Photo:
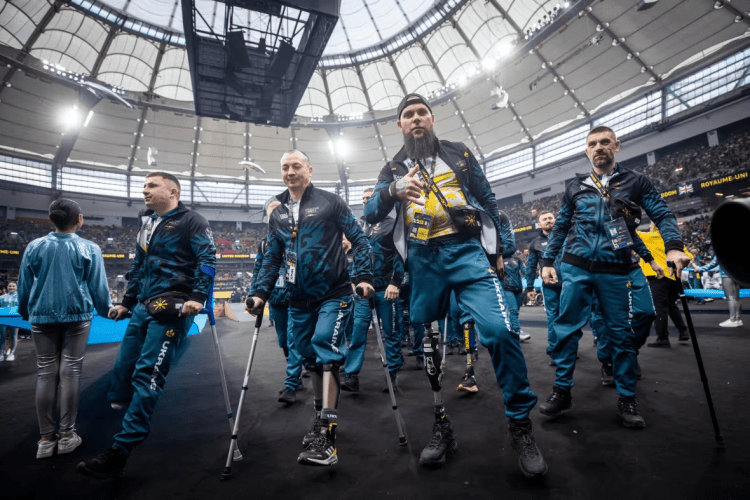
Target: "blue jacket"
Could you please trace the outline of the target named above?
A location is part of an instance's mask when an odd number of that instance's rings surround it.
[[[302,195],[299,208],[298,234],[292,239],[294,223],[289,207],[290,195],[288,189],[276,197],[281,205],[274,210],[269,221],[268,245],[253,295],[267,301],[273,289],[285,254],[295,253],[297,257],[296,283],[287,283],[290,301],[319,301],[352,294],[347,262],[342,243],[342,233],[352,243],[353,271],[355,283],[364,282],[372,284],[372,273],[371,250],[368,240],[347,205],[339,196],[317,188],[310,184]]]
[[[0,297],[0,307],[18,307],[18,293],[7,293]]]
[[[136,249],[134,261],[126,277],[128,285],[121,304],[131,310],[136,303],[169,291],[182,292],[192,300],[204,304],[208,296],[213,280],[212,275],[201,271],[201,266],[207,266],[214,270],[216,266],[216,252],[210,227],[205,218],[196,212],[188,209],[180,202],[177,207],[164,215],[162,221],[153,232],[149,246],[145,245],[147,231],[151,220],[157,218],[157,214],[151,209],[140,212],[141,225],[136,237]]]
[[[515,256],[512,256],[504,260],[505,274],[503,281],[503,289],[512,292],[519,292],[523,290],[522,279],[523,264],[519,258]]]
[[[707,264],[699,267],[697,271],[702,273],[705,272],[719,272],[722,279],[728,277],[719,263],[715,254],[711,261]]]
[[[373,225],[365,223],[363,228],[372,249],[373,277],[373,286],[376,291],[381,291],[386,289],[390,284],[400,288],[403,278],[404,268],[402,260],[396,256],[396,252],[393,239],[393,232],[395,225],[395,219],[387,216],[384,220]]]
[[[18,312],[23,319],[33,324],[66,323],[88,321],[92,320],[94,308],[100,316],[106,317],[108,310],[112,307],[101,250],[97,245],[72,233],[52,233],[32,241],[27,247],[22,258],[18,284]]]
[[[507,217],[501,222],[495,197],[481,167],[473,155],[464,144],[445,141],[441,141],[438,155],[453,171],[458,179],[467,202],[479,211],[482,225],[481,242],[492,263],[496,255],[501,254],[507,258],[515,253],[515,236]],[[389,163],[384,166],[379,175],[377,184],[373,195],[364,208],[365,219],[368,223],[375,224],[385,219],[395,207],[396,215],[393,237],[396,249],[404,261],[407,261],[406,236],[407,229],[402,212],[402,204],[399,198],[390,196],[388,188],[392,182],[405,176],[410,171],[405,163],[407,159],[402,148]]]
[[[541,264],[541,258],[548,244],[548,238],[550,237],[541,230],[539,236],[533,240],[529,247],[529,253],[526,265],[524,269],[524,273],[527,281],[527,285],[526,289],[530,291],[534,289],[534,283],[539,274],[537,265]],[[560,252],[554,261],[553,266],[558,277],[561,277],[560,270],[560,263],[562,256],[562,252]],[[542,283],[542,287],[557,288],[561,287],[562,280],[559,278],[557,283],[553,285]]]
[[[629,274],[632,262],[632,248],[614,250],[605,227],[604,223],[611,220],[609,204],[604,202],[587,174],[580,174],[567,186],[563,199],[562,205],[550,235],[549,242],[541,260],[544,267],[551,266],[565,245],[562,261],[593,272]],[[666,251],[675,250],[683,251],[684,246],[673,214],[646,176],[622,167],[616,163],[609,185],[611,196],[627,200],[641,207],[656,224],[664,238]],[[631,231],[638,253],[643,253],[639,248],[643,243],[636,242],[635,231]]]
[[[268,301],[272,306],[279,307],[288,306],[289,296],[289,292],[286,285],[286,268],[282,265],[279,269],[278,277]],[[258,278],[260,275],[268,245],[267,238],[259,243],[258,251],[255,262],[255,266],[252,280],[248,295],[253,296],[255,295]]]

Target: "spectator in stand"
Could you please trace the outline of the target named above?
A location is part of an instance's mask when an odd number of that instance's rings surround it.
[[[0,325],[0,362],[5,361],[15,361],[15,354],[18,338],[18,327],[7,327],[4,325]],[[17,283],[11,281],[7,286],[7,291],[4,295],[0,296],[0,307],[18,307]],[[6,331],[10,333],[10,341],[11,345],[10,349],[6,352]]]
[[[718,271],[721,277],[721,282],[729,308],[729,319],[719,324],[720,327],[740,327],[744,325],[741,319],[741,304],[739,298],[740,285],[726,274],[719,264],[716,256],[714,256],[711,262],[697,269],[699,272]]]
[[[67,199],[59,199],[50,204],[49,215],[56,227],[55,231],[30,243],[23,255],[19,280],[18,311],[22,318],[32,324],[32,335],[37,353],[38,375],[36,386],[36,403],[41,439],[38,443],[37,459],[52,457],[56,448],[58,454],[70,453],[80,445],[82,440],[75,432],[79,387],[84,355],[94,309],[102,316],[107,316],[112,309],[101,250],[93,243],[74,234],[83,224],[83,215],[77,203]],[[55,418],[57,400],[60,406],[57,432]]]
[[[699,249],[696,247],[691,247],[690,252],[693,256],[693,258],[688,269],[688,281],[691,289],[702,289],[701,283],[699,277],[697,276],[696,269],[700,267],[702,262],[702,258],[699,254]],[[702,305],[706,303],[705,299],[703,297],[699,297],[695,300],[697,305]]]

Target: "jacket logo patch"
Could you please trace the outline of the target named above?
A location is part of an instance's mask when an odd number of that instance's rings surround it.
[[[319,212],[319,208],[321,207],[313,207],[305,209],[305,215],[309,216],[313,216],[317,214]]]
[[[166,300],[162,299],[161,299],[154,303],[154,310],[156,311],[160,311],[166,309],[167,304]]]
[[[289,217],[289,215],[287,214],[281,214],[280,217],[280,219],[288,219]]]
[[[465,155],[463,156],[468,158],[469,157],[469,153],[467,152],[465,152],[464,154]]]
[[[632,286],[632,282],[628,281],[626,284],[626,287],[631,288]]]
[[[495,272],[491,267],[489,268],[488,269],[490,275],[494,275],[495,273]]]
[[[348,307],[348,303],[346,302],[340,302],[340,307],[342,308],[346,308]]]
[[[172,337],[176,334],[175,333],[173,329],[170,329],[165,332],[165,333],[167,337]]]

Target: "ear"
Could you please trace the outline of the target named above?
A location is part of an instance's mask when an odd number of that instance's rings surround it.
[[[397,122],[397,125],[399,129],[403,132],[401,121],[400,118]]]
[[[617,152],[620,150],[621,144],[619,140],[618,139],[615,143],[615,146],[614,151]]]

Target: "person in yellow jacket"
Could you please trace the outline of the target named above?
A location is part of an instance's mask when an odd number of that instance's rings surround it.
[[[668,317],[670,317],[679,331],[678,341],[687,342],[689,338],[686,327],[676,303],[678,297],[679,287],[677,281],[681,277],[673,275],[673,270],[668,268],[664,242],[658,229],[652,221],[649,231],[636,231],[656,261],[665,271],[663,277],[658,276],[651,266],[646,263],[641,259],[640,266],[649,283],[656,313],[654,325],[657,337],[656,341],[648,343],[648,347],[671,347],[668,335]],[[684,251],[692,260],[692,256],[685,247]]]

